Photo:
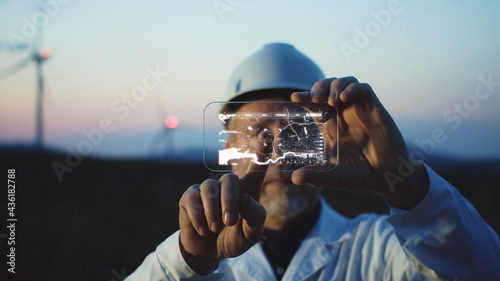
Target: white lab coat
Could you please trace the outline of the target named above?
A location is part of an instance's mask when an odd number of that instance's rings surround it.
[[[352,219],[344,217],[329,207],[322,198],[320,215],[315,225],[300,245],[281,280],[453,280],[500,280],[500,238],[484,221],[468,201],[460,195],[457,190],[426,166],[429,175],[430,187],[428,194],[416,207],[409,211],[401,210],[391,207],[391,217],[372,214],[364,214]],[[223,260],[215,272],[204,276],[197,275],[185,262],[180,252],[177,231],[157,247],[156,251],[147,256],[142,265],[125,280],[193,280],[277,280],[259,242],[241,256]]]

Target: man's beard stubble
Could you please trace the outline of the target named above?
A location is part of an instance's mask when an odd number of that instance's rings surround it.
[[[306,197],[299,191],[300,187],[293,186],[288,188],[284,191],[276,198],[272,198],[263,193],[260,198],[259,203],[265,207],[268,216],[273,217],[283,217],[283,216],[292,218],[297,216],[306,210],[308,206],[308,202]]]

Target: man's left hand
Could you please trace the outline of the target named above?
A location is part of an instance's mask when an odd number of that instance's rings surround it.
[[[291,95],[291,100],[297,104],[316,111],[319,107],[327,111],[333,107],[337,107],[339,115],[329,114],[326,127],[322,125],[326,151],[339,153],[339,157],[335,159],[325,167],[313,166],[304,167],[294,172],[291,179],[296,185],[309,184],[315,186],[323,186],[348,190],[358,192],[374,192],[382,195],[392,206],[403,209],[411,209],[421,201],[427,192],[429,183],[427,173],[423,164],[411,158],[407,150],[403,137],[392,118],[377,98],[370,85],[358,82],[354,77],[324,79],[315,83],[310,92],[296,92]],[[339,127],[339,137],[337,140],[337,122]],[[402,175],[401,164],[406,169]],[[335,150],[338,141],[339,152]]]

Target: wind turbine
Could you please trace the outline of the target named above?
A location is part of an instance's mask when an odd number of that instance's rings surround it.
[[[158,104],[158,110],[157,110],[161,126],[151,140],[149,147],[152,152],[154,158],[158,158],[158,153],[161,149],[162,145],[165,144],[166,146],[165,153],[162,158],[169,155],[173,155],[175,150],[174,145],[174,133],[179,124],[179,120],[177,116],[173,115],[168,115],[164,106],[164,100],[160,93],[158,96],[159,101]],[[169,135],[171,135],[169,140]]]
[[[29,55],[15,64],[5,69],[0,71],[0,81],[14,74],[34,62],[36,67],[37,84],[36,103],[36,128],[35,147],[41,150],[43,149],[43,106],[44,84],[44,79],[42,65],[43,62],[52,56],[52,48],[47,46],[40,49],[42,28],[39,28],[37,36],[33,41],[31,51]],[[40,10],[42,5],[38,7]]]

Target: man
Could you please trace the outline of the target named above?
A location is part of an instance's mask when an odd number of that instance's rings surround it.
[[[500,238],[481,218],[475,209],[454,188],[425,165],[411,158],[399,130],[368,84],[359,83],[354,77],[325,79],[320,69],[308,58],[289,44],[269,44],[242,63],[231,78],[228,92],[232,101],[292,101],[299,106],[320,108],[326,112],[336,107],[339,115],[329,114],[328,119],[338,118],[339,134],[338,140],[335,126],[322,127],[325,149],[331,155],[337,140],[340,154],[337,166],[333,169],[315,166],[303,167],[294,171],[283,170],[276,162],[265,165],[250,163],[247,171],[238,171],[223,175],[219,181],[209,179],[186,190],[179,203],[180,209],[179,220],[180,230],[163,242],[127,280],[421,280],[493,280],[499,276]],[[374,192],[384,197],[391,210],[390,217],[367,214],[349,220],[332,210],[318,194],[320,186],[360,192]],[[256,153],[262,163],[274,146],[268,141],[277,134],[273,124],[264,124],[256,138]],[[271,104],[250,104],[237,107],[238,112],[274,110]],[[329,157],[326,166],[334,166],[335,157]]]

